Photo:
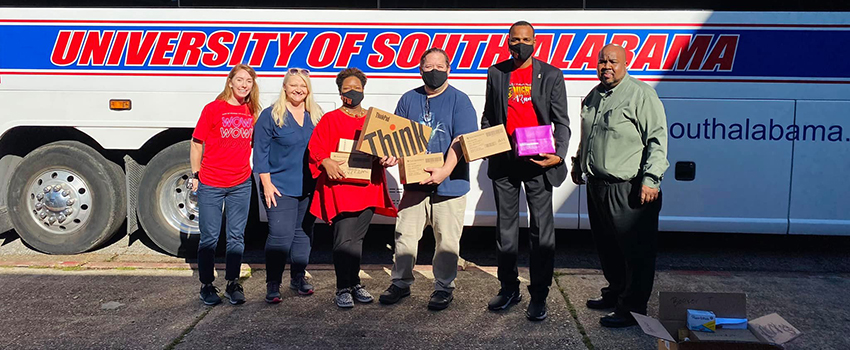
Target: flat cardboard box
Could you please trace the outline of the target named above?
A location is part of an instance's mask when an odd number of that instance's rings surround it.
[[[400,180],[402,184],[417,183],[428,178],[431,175],[423,169],[428,168],[434,168],[443,166],[444,162],[443,153],[432,153],[430,154],[423,154],[401,158],[399,161],[399,170]]]
[[[721,349],[728,350],[741,349],[745,350],[756,349],[783,349],[781,345],[798,337],[802,333],[775,313],[749,321],[747,330],[732,330],[749,332],[757,341],[746,342],[734,340],[700,341],[678,339],[678,330],[686,327],[687,309],[709,310],[714,312],[717,317],[730,318],[747,318],[746,309],[746,293],[704,293],[682,292],[659,292],[659,310],[658,319],[638,314],[632,313],[641,328],[645,333],[658,339],[657,345],[659,350],[698,350]]]
[[[714,333],[697,331],[690,331],[689,336],[690,340],[703,342],[708,341],[717,341],[748,342],[759,343],[760,341],[754,336],[752,332],[747,329],[735,330],[717,329]]]
[[[340,165],[340,168],[346,176],[342,179],[336,180],[333,181],[357,183],[370,183],[372,176],[373,162],[373,158],[369,155],[357,152],[350,153],[342,152],[331,152],[330,157],[332,160],[339,161],[345,161],[346,163]]]
[[[492,127],[461,135],[460,140],[465,160],[469,162],[512,150],[511,149],[511,144],[509,140],[505,129],[503,125],[499,124]]]
[[[351,153],[355,151],[355,147],[356,143],[354,140],[344,139],[339,139],[337,152],[340,152]]]
[[[371,107],[368,111],[364,125],[356,142],[356,150],[379,157],[392,156],[399,158],[411,156],[426,152],[432,129],[426,125]]]

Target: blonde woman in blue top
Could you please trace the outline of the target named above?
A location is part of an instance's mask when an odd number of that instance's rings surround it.
[[[312,228],[315,218],[309,212],[309,205],[315,185],[307,165],[307,144],[323,112],[314,99],[308,69],[290,68],[285,76],[279,99],[270,107],[262,111],[255,126],[254,134],[253,159],[254,171],[259,174],[264,198],[263,202],[269,221],[269,233],[265,247],[267,292],[266,300],[269,304],[281,302],[280,286],[287,259],[291,260],[291,275],[290,288],[295,290],[301,295],[311,295],[314,287],[305,280],[305,271],[311,250]]]

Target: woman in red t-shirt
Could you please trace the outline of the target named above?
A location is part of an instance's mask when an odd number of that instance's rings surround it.
[[[239,64],[230,71],[224,89],[214,101],[205,106],[193,134],[190,153],[191,168],[193,173],[192,188],[198,196],[200,239],[198,250],[198,269],[201,283],[200,298],[206,305],[214,305],[222,302],[213,283],[214,279],[214,257],[222,222],[222,210],[226,218],[226,276],[227,283],[225,295],[235,305],[245,302],[244,292],[238,280],[244,246],[244,231],[249,211],[251,194],[251,169],[249,161],[251,155],[253,127],[260,111],[259,92],[255,82],[257,74],[251,67]]]
[[[316,126],[308,145],[310,168],[313,177],[318,179],[310,213],[330,224],[334,234],[333,257],[337,282],[336,304],[343,308],[354,307],[354,300],[364,303],[372,302],[373,298],[360,283],[359,275],[363,241],[374,213],[395,218],[397,210],[389,196],[384,168],[396,165],[398,160],[393,157],[376,158],[372,168],[372,177],[370,182],[363,184],[347,182],[344,173],[339,166],[344,163],[335,161],[330,158],[330,153],[338,150],[340,139],[354,140],[357,133],[362,129],[367,111],[360,105],[363,98],[363,91],[367,78],[358,68],[348,68],[338,74],[336,80],[343,104],[339,109],[326,113]]]

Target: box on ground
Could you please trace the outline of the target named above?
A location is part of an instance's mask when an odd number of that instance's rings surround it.
[[[556,152],[552,128],[552,124],[539,126],[518,128],[514,131],[513,138],[514,143],[516,147],[517,156],[531,156],[538,155],[542,153],[549,153],[553,154]]]
[[[399,170],[400,180],[402,184],[417,183],[428,178],[431,175],[423,169],[428,168],[435,168],[443,166],[444,162],[444,157],[442,153],[431,153],[429,154],[422,154],[401,158],[399,161]]]
[[[460,140],[465,160],[469,162],[511,150],[511,145],[505,129],[503,125],[499,124],[488,128],[465,134],[460,136]]]
[[[410,156],[426,152],[432,129],[426,125],[371,107],[368,111],[362,130],[356,142],[356,149],[364,153],[370,154],[378,157],[393,156],[398,158]]]
[[[340,168],[346,177],[333,181],[359,183],[368,183],[371,181],[373,166],[373,158],[369,155],[358,152],[349,153],[345,152],[331,152],[330,157],[332,160],[339,161],[345,161],[345,163],[340,165]]]
[[[784,349],[781,345],[790,341],[802,333],[777,314],[771,314],[749,321],[747,329],[735,330],[726,329],[721,333],[689,332],[689,340],[678,339],[679,329],[686,329],[687,309],[712,310],[718,318],[747,318],[746,309],[746,293],[702,293],[680,292],[659,292],[659,319],[632,313],[645,334],[658,338],[658,350],[710,350],[717,349],[729,350]],[[690,336],[694,333],[699,333],[696,338]]]

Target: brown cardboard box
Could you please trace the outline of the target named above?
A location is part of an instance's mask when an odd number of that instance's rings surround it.
[[[691,337],[689,342],[671,335],[678,334],[678,330],[686,327],[686,319],[687,309],[709,310],[714,312],[718,317],[729,318],[746,318],[746,295],[742,293],[701,293],[679,292],[659,292],[659,319],[632,313],[645,334],[658,338],[658,350],[700,350],[719,349],[729,350],[784,349],[781,345],[799,336],[802,333],[776,314],[770,314],[748,322],[748,330],[737,330],[734,339],[716,339],[708,340],[710,333],[698,335],[699,340]],[[751,337],[737,332],[748,332]],[[744,341],[745,337],[750,341]],[[733,330],[724,330],[728,332]]]
[[[340,169],[345,173],[345,178],[334,181],[359,183],[367,183],[371,181],[372,172],[373,158],[369,155],[357,152],[350,153],[342,152],[331,152],[330,157],[332,160],[339,161],[345,161],[346,163],[340,165]]]
[[[426,152],[432,129],[427,126],[399,116],[371,107],[368,112],[362,131],[356,142],[356,150],[379,157],[392,156],[399,158],[411,156]]]
[[[355,151],[355,146],[356,144],[354,140],[344,139],[339,139],[337,152],[340,152],[351,153]]]
[[[423,170],[426,168],[434,168],[443,166],[444,162],[443,153],[433,153],[431,154],[423,154],[401,158],[399,161],[399,172],[401,183],[404,184],[417,183],[428,178],[431,174]]]
[[[495,126],[470,133],[465,134],[460,137],[461,144],[465,160],[469,162],[511,150],[511,144],[507,136],[506,129],[500,124]]]

